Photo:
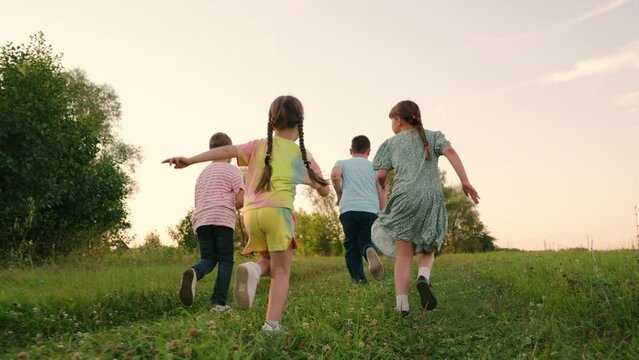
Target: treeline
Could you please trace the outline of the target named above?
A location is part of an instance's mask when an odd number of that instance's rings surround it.
[[[339,215],[335,206],[336,199],[333,193],[326,197],[321,197],[313,190],[307,187],[303,194],[311,201],[313,211],[309,212],[302,210],[295,211],[296,222],[295,233],[298,248],[297,252],[306,255],[319,255],[324,256],[339,255],[343,253],[342,241],[344,237],[339,219]],[[440,175],[449,219],[447,236],[445,236],[442,252],[483,252],[495,250],[494,239],[490,234],[482,222],[478,213],[473,203],[463,192],[460,187],[454,187],[445,184],[445,173]],[[198,241],[192,230],[190,218],[193,210],[189,210],[186,216],[174,227],[168,230],[170,237],[182,248],[189,250],[197,250]],[[237,217],[235,237],[235,246],[239,251],[246,245],[247,237],[240,216]],[[156,233],[146,239],[151,241],[155,244],[159,244],[159,237]],[[392,186],[392,176],[390,176],[388,186]]]

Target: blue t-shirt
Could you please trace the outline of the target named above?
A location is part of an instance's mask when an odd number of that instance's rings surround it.
[[[378,214],[380,205],[376,185],[376,174],[370,161],[364,158],[355,157],[347,160],[340,160],[335,163],[335,167],[342,168],[342,196],[339,204],[340,214],[350,211],[360,211]]]

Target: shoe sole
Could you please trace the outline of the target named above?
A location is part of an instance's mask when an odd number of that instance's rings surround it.
[[[431,288],[426,281],[417,281],[417,289],[419,294],[422,307],[428,310],[433,310],[437,305],[437,301],[433,292]]]
[[[249,309],[251,306],[250,300],[248,292],[248,278],[249,276],[248,269],[242,266],[239,266],[236,271],[234,287],[234,299],[239,309]]]
[[[180,289],[179,294],[180,299],[185,306],[191,306],[193,302],[195,290],[195,282],[196,282],[194,270],[190,269],[183,273],[182,281]]]
[[[369,263],[369,269],[374,279],[379,280],[383,278],[384,273],[383,266],[376,251],[369,247],[366,251],[367,259]]]

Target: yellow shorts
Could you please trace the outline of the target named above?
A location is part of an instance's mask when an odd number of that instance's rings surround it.
[[[295,218],[291,209],[285,208],[278,208],[264,207],[266,208],[249,209],[244,212],[243,217],[249,238],[248,242],[242,253],[245,255],[253,252],[276,251],[282,251],[288,249],[291,244],[293,249],[297,247],[294,237]]]

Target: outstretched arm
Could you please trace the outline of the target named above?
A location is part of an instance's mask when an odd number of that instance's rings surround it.
[[[462,189],[466,195],[470,197],[472,201],[476,204],[478,204],[480,198],[477,192],[474,188],[470,183],[467,176],[463,165],[461,160],[459,156],[452,146],[448,145],[442,148],[442,154],[446,157],[457,174],[460,180],[462,185]]]
[[[190,165],[197,163],[208,161],[220,160],[234,158],[238,155],[236,147],[233,145],[229,145],[225,146],[219,147],[214,148],[195,156],[189,158],[183,157],[173,157],[165,160],[161,162],[170,164],[168,165],[172,165],[177,169],[184,168]]]

